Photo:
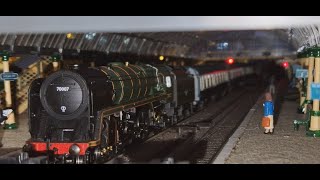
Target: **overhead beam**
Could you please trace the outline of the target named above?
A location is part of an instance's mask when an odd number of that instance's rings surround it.
[[[167,31],[193,31],[216,30],[258,30],[294,27],[299,27],[305,25],[316,24],[320,24],[320,18],[317,16],[0,16],[0,32],[11,32],[15,33],[28,32],[93,32],[144,32]]]

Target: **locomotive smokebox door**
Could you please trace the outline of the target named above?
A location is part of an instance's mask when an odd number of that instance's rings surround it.
[[[85,80],[78,74],[73,72],[67,71],[61,71],[53,74],[43,82],[40,92],[40,96],[41,102],[43,106],[47,111],[49,115],[56,118],[60,120],[70,120],[78,117],[85,111],[88,106],[88,94],[89,96],[87,85]]]

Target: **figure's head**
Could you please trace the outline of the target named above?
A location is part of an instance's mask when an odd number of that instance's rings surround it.
[[[267,92],[265,95],[265,99],[268,101],[272,101],[272,97],[271,93]]]

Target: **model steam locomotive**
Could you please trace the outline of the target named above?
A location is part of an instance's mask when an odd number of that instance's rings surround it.
[[[217,63],[211,66],[207,66],[172,68],[165,65],[135,64],[125,64],[117,62],[108,64],[108,66],[93,67],[84,67],[76,65],[67,70],[60,70],[44,78],[40,78],[33,81],[29,90],[29,129],[31,137],[24,147],[24,151],[28,152],[30,156],[47,155],[46,163],[74,163],[78,164],[102,162],[113,156],[120,150],[134,140],[144,140],[151,131],[159,131],[169,125],[173,125],[191,114],[195,111],[202,108],[206,100],[215,93],[220,93],[229,89],[232,82],[253,73],[253,66],[227,66],[223,63]]]

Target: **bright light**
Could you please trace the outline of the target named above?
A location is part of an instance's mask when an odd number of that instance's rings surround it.
[[[229,64],[233,64],[234,63],[234,59],[232,58],[228,58],[227,63]]]
[[[164,60],[164,56],[159,56],[159,60],[162,61]]]
[[[96,33],[87,33],[85,36],[86,39],[91,40],[96,36]]]
[[[284,68],[287,68],[289,66],[288,62],[283,62],[282,64]]]
[[[228,42],[219,42],[221,43],[217,43],[216,46],[218,50],[223,50],[228,49],[228,44],[229,46]]]
[[[75,37],[75,35],[71,33],[67,33],[67,38],[70,39],[74,39]]]

